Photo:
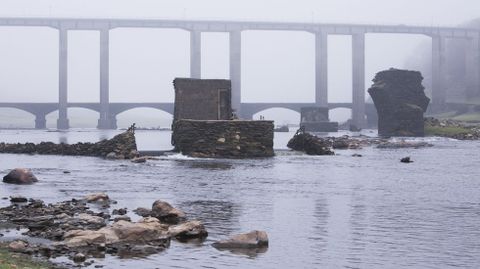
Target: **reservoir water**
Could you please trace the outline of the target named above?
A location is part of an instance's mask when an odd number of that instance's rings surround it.
[[[0,198],[16,194],[52,202],[81,197],[89,193],[102,191],[118,202],[117,208],[150,207],[155,200],[162,199],[187,212],[189,217],[201,220],[206,224],[209,236],[204,243],[186,244],[173,241],[171,247],[162,253],[142,258],[124,259],[108,256],[93,263],[108,268],[354,268],[478,268],[480,261],[480,142],[461,141],[439,138],[418,139],[429,141],[433,147],[417,149],[377,149],[372,147],[356,150],[337,150],[335,156],[310,156],[286,151],[286,143],[293,133],[276,133],[275,144],[278,153],[274,158],[250,160],[200,159],[171,155],[143,164],[135,164],[128,161],[110,161],[97,158],[82,157],[20,155],[0,154],[0,174],[5,175],[11,168],[24,167],[32,169],[40,181],[31,186],[0,185]],[[81,141],[95,141],[113,136],[119,131],[73,130],[66,132],[54,132],[30,130],[0,130],[0,142],[33,142],[48,141],[73,143]],[[213,241],[255,229],[268,231],[270,246],[266,253],[235,253],[217,250],[210,245]],[[137,140],[140,150],[165,150],[170,148],[170,133],[165,131],[137,131]],[[410,155],[414,163],[408,164],[400,163],[399,159]],[[8,200],[0,200],[0,206],[9,205]],[[351,156],[355,153],[363,154],[361,158]],[[138,219],[130,210],[129,216]],[[72,173],[64,174],[65,169]]]

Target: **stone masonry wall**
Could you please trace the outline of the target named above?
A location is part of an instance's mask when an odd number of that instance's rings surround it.
[[[271,157],[274,155],[273,146],[274,126],[273,121],[240,121],[236,120],[230,121],[210,121],[188,120],[177,120],[173,125],[172,143],[175,147],[175,150],[189,156],[196,157],[229,158]]]

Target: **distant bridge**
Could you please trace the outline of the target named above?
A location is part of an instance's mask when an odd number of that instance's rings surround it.
[[[73,105],[68,103],[68,32],[72,30],[85,30],[98,31],[100,35],[100,104],[76,105],[100,112],[98,127],[107,129],[116,127],[115,117],[119,111],[128,107],[118,104],[111,104],[109,100],[109,40],[110,30],[118,28],[175,28],[190,32],[190,77],[201,78],[201,58],[202,32],[224,32],[230,34],[230,78],[232,82],[232,107],[244,115],[250,115],[261,106],[241,104],[241,77],[242,31],[301,31],[313,34],[315,38],[315,106],[329,106],[328,95],[328,35],[352,35],[352,105],[352,122],[359,127],[364,126],[366,117],[365,92],[365,35],[371,33],[406,34],[426,35],[432,38],[432,105],[436,111],[443,109],[446,104],[446,39],[462,39],[468,44],[465,54],[465,63],[467,92],[472,95],[480,95],[480,30],[468,28],[414,26],[400,25],[335,24],[307,23],[220,21],[176,20],[112,19],[78,18],[0,18],[0,26],[50,27],[59,30],[59,101],[55,108],[50,104],[43,104],[50,109],[59,110],[58,129],[67,129],[69,125],[67,109]],[[295,104],[288,105],[280,105],[298,111]],[[37,126],[43,126],[41,116]],[[33,110],[34,115],[42,115]]]
[[[59,103],[12,103],[0,103],[0,108],[13,108],[27,112],[35,116],[35,128],[40,129],[46,128],[46,116],[51,113],[59,110]],[[252,119],[254,115],[262,111],[273,108],[282,108],[294,111],[300,113],[302,107],[315,106],[315,103],[241,103],[241,117],[245,119]],[[112,123],[111,128],[117,128],[116,119],[117,115],[126,111],[137,108],[151,108],[163,111],[173,115],[174,111],[174,104],[166,102],[167,103],[109,103],[109,109]],[[91,110],[100,113],[101,111],[101,103],[67,103],[67,108],[81,108]],[[329,103],[328,105],[329,109],[344,108],[352,109],[353,105],[352,103]],[[376,113],[373,104],[366,104],[367,114],[368,118],[375,117]],[[99,119],[99,126],[101,123]]]

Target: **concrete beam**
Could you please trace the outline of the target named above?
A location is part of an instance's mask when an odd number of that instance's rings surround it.
[[[57,120],[57,129],[69,129],[68,110],[68,31],[65,29],[60,29],[59,32],[59,102],[58,104],[59,116]]]
[[[201,79],[201,54],[202,42],[201,33],[202,32],[193,30],[194,31],[190,31],[190,74],[191,78]]]
[[[230,32],[230,77],[232,85],[232,108],[235,110],[237,115],[240,116],[241,114],[241,67],[241,58],[242,58],[241,54],[242,46],[241,31]]]
[[[446,48],[446,38],[439,36],[433,36],[432,39],[432,108],[434,112],[438,112],[443,110],[446,100],[445,75],[445,68],[446,54],[445,56]]]
[[[114,129],[113,119],[110,115],[109,110],[109,28],[104,29],[100,30],[100,115],[97,128],[102,129]]]
[[[364,128],[366,123],[365,118],[365,34],[356,34],[352,36],[352,49],[353,67],[352,78],[353,82],[352,89],[353,90],[352,97],[353,106],[352,109],[352,123],[358,128]]]
[[[324,32],[316,32],[315,35],[315,91],[315,102],[317,106],[326,107],[328,106],[328,34]]]
[[[466,61],[466,72],[467,98],[470,97],[476,96],[480,94],[480,39],[478,35],[468,40],[467,39],[467,44],[465,53],[466,53],[465,57]]]

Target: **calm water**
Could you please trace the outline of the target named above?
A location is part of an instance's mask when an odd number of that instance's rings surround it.
[[[193,218],[197,218],[205,222],[210,235],[202,245],[174,243],[165,252],[145,258],[131,259],[106,258],[95,262],[109,268],[477,268],[480,264],[480,142],[462,142],[443,139],[430,139],[435,146],[430,148],[391,150],[370,148],[354,151],[337,151],[338,155],[314,157],[280,151],[275,158],[259,160],[200,160],[174,155],[144,164],[134,164],[127,161],[109,161],[96,158],[51,156],[0,155],[0,174],[5,174],[13,167],[31,167],[41,182],[32,186],[14,186],[1,184],[0,197],[19,194],[48,201],[64,200],[103,190],[119,202],[118,207],[150,207],[154,200],[163,199],[184,210]],[[210,246],[213,241],[237,233],[245,232],[258,228],[268,232],[271,246],[266,253],[246,255],[217,250]],[[63,133],[40,131],[8,131],[0,130],[0,140],[14,142],[50,140],[56,142],[92,141],[113,136],[116,132],[102,132],[94,130],[80,130]],[[139,149],[169,149],[169,132],[141,132],[137,133]],[[282,150],[291,134],[276,134],[275,147]],[[398,159],[410,155],[415,162],[411,164],[401,164]],[[361,153],[363,158],[350,157],[354,153]],[[9,202],[1,200],[0,205],[5,206]],[[63,174],[63,170],[70,170],[72,174]]]

